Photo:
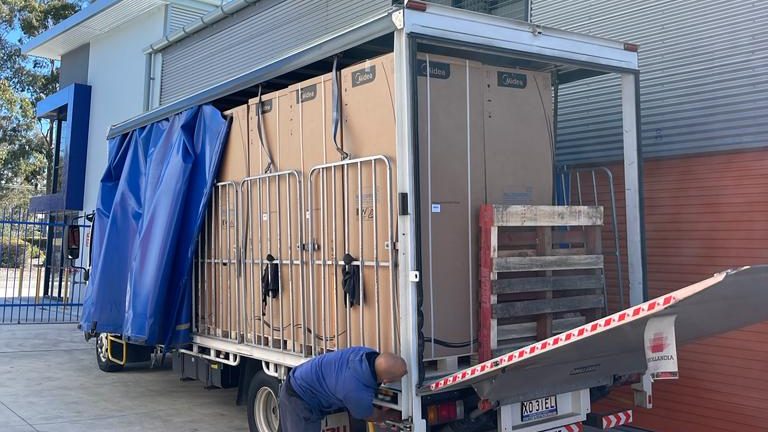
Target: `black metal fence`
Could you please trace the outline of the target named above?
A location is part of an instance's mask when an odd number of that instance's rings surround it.
[[[83,263],[87,262],[86,252],[79,245],[88,243],[90,236],[90,225],[84,217],[66,213],[44,214],[30,213],[24,210],[0,210],[0,324],[71,323],[79,321],[86,289],[87,271]]]

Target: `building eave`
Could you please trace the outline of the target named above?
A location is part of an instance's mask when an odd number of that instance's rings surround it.
[[[90,42],[94,38],[115,28],[159,6],[171,3],[194,3],[204,7],[212,8],[216,3],[212,0],[98,0],[90,5],[24,44],[22,50],[23,54],[58,60],[62,55]]]

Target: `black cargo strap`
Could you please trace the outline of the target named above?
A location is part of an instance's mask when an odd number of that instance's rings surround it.
[[[266,315],[267,298],[277,298],[279,294],[279,263],[275,262],[275,258],[269,253],[267,257],[268,264],[264,268],[261,278],[262,294],[262,315]]]
[[[267,158],[268,162],[266,167],[263,173],[269,173],[273,171],[274,165],[273,159],[266,144],[263,122],[262,89],[259,85],[258,95],[257,112],[257,130],[261,146]]]
[[[341,117],[341,108],[339,87],[339,83],[337,66],[338,56],[334,56],[332,78],[332,131],[333,141],[337,151],[341,155],[341,159],[345,160],[350,158],[350,154],[344,151],[337,141]]]
[[[348,307],[361,304],[360,279],[360,270],[359,265],[354,265],[353,262],[357,260],[349,254],[345,254],[343,258],[344,265],[342,268],[342,280],[343,290],[345,294],[345,305]]]

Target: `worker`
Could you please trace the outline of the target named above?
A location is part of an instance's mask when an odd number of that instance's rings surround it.
[[[407,372],[406,362],[400,357],[391,353],[381,353],[365,347],[352,347],[319,356],[293,369],[280,389],[279,404],[280,423],[282,432],[320,432],[321,422],[325,416],[346,409],[353,418],[379,423],[389,419],[394,420],[394,412],[372,405],[379,385],[399,381]]]

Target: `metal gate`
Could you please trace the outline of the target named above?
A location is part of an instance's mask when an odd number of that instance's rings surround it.
[[[215,184],[199,242],[193,275],[195,290],[193,309],[196,315],[194,331],[200,335],[305,356],[357,345],[365,345],[393,352],[399,351],[398,300],[394,242],[396,230],[392,163],[383,155],[319,165],[310,169],[307,184],[299,171],[283,171]]]
[[[0,210],[0,324],[65,323],[79,322],[87,281],[87,270],[83,264],[89,259],[81,249],[82,240],[90,238],[90,225],[84,216],[62,213],[40,214],[15,209],[11,210]]]

